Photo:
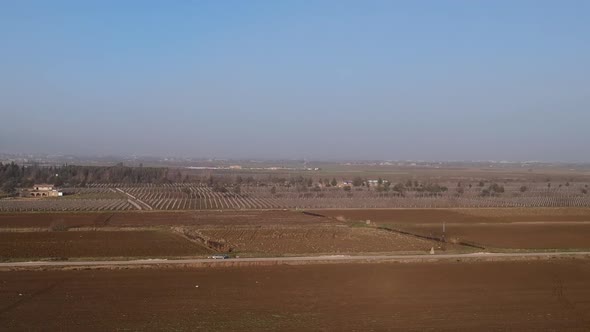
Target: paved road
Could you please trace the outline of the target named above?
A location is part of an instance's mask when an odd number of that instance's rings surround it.
[[[375,255],[357,256],[339,255],[317,256],[287,257],[242,258],[222,259],[181,259],[177,260],[155,259],[130,260],[108,261],[46,261],[14,262],[0,263],[0,268],[5,267],[34,267],[53,266],[57,267],[78,266],[120,266],[143,265],[170,265],[193,264],[206,263],[221,264],[233,262],[274,262],[278,263],[283,262],[328,262],[339,261],[344,262],[367,261],[410,260],[441,259],[484,258],[547,258],[559,256],[590,256],[590,252],[546,252],[524,253],[483,253],[459,254],[412,255]]]

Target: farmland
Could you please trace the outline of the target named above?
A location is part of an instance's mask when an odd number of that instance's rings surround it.
[[[560,259],[549,261],[509,262],[452,262],[385,264],[356,264],[203,268],[136,269],[126,270],[26,271],[0,272],[0,324],[8,330],[76,330],[82,328],[87,331],[122,330],[311,330],[455,330],[459,327],[472,330],[584,330],[590,323],[590,291],[586,285],[590,275],[590,264],[585,260]]]
[[[265,209],[358,208],[479,208],[502,207],[590,207],[590,195],[583,193],[588,184],[580,183],[552,188],[548,188],[546,183],[530,183],[518,182],[503,184],[501,194],[482,195],[487,189],[480,187],[463,185],[452,190],[437,192],[426,192],[410,187],[398,192],[386,192],[367,187],[359,187],[349,191],[338,188],[306,187],[251,185],[240,186],[239,192],[226,191],[222,192],[210,186],[202,184],[178,183],[157,185],[149,184],[91,184],[83,188],[64,188],[68,195],[61,198],[36,199],[32,198],[10,198],[0,199],[0,211],[9,212],[44,211],[115,211],[138,210],[242,210]],[[458,184],[443,182],[440,188],[450,188]]]
[[[373,228],[340,226],[325,226],[317,227],[239,227],[226,227],[222,228],[212,227],[201,228],[200,232],[211,239],[221,239],[235,251],[256,254],[279,256],[286,254],[324,254],[398,252],[427,252],[433,246],[439,247],[431,241],[424,240]]]
[[[176,256],[201,257],[213,252],[230,253],[243,256],[279,256],[331,254],[396,253],[426,253],[432,248],[449,252],[468,252],[482,249],[495,251],[510,250],[585,250],[590,248],[590,209],[558,208],[523,209],[519,208],[498,208],[494,209],[364,209],[289,211],[278,210],[204,211],[162,211],[18,213],[0,214],[0,241],[6,259],[39,259],[57,257],[74,259],[82,257],[163,257]],[[441,243],[443,222],[445,226],[445,244]]]
[[[52,212],[0,213],[0,250],[3,261],[62,260],[80,263],[85,260],[106,262],[100,267],[32,267],[28,265],[0,273],[0,325],[10,330],[102,330],[125,329],[188,330],[275,330],[279,329],[368,330],[452,330],[458,327],[480,330],[527,329],[581,329],[590,323],[590,295],[586,280],[590,277],[588,257],[538,257],[526,259],[486,258],[467,258],[438,259],[428,252],[463,254],[478,251],[512,251],[544,249],[581,250],[588,247],[590,208],[492,208],[484,209],[318,209],[305,211],[246,209],[239,210]],[[331,264],[305,263],[293,264],[248,262],[247,257],[315,256],[325,254],[364,255],[419,254],[420,258],[397,262],[365,263],[336,262]],[[128,260],[152,258],[203,258],[216,253],[229,254],[232,258],[217,266],[206,261],[201,265],[109,266],[108,260]],[[442,221],[447,227],[447,243],[437,242]],[[462,241],[482,245],[483,249],[463,245]]]
[[[451,209],[429,210],[408,209],[372,210],[314,210],[315,213],[338,219],[352,221],[369,220],[387,228],[429,237],[441,238],[444,223],[446,240],[451,243],[462,241],[490,249],[585,249],[590,248],[590,209],[543,208],[539,209]]]
[[[215,252],[246,256],[279,256],[342,253],[350,254],[363,253],[387,253],[392,252],[427,253],[432,247],[439,248],[440,243],[379,229],[360,223],[347,223],[294,211],[246,211],[162,212],[144,212],[92,213],[36,213],[0,214],[0,251],[3,260],[50,259],[78,259],[90,257],[111,257],[124,258],[147,257],[202,257]],[[462,247],[449,245],[448,250],[466,251]]]
[[[205,247],[198,245],[170,232],[156,231],[78,231],[56,232],[5,232],[0,235],[0,260],[36,259],[45,258],[56,258],[60,259],[86,257],[96,258],[105,257],[171,257],[203,255],[212,252]]]
[[[210,210],[206,211],[181,211],[117,212],[58,212],[44,213],[40,212],[28,213],[6,213],[0,214],[0,228],[34,228],[49,229],[54,223],[63,224],[69,228],[90,227],[124,227],[181,226],[204,226],[208,225],[229,226],[250,225],[254,226],[271,225],[279,225],[302,226],[335,223],[331,219],[314,216],[294,211],[272,210],[217,211]]]
[[[463,208],[524,208],[557,207],[579,208],[590,207],[590,177],[587,168],[572,169],[565,166],[537,165],[539,169],[491,166],[485,169],[471,166],[431,165],[421,167],[361,165],[337,165],[327,164],[325,169],[310,171],[301,169],[261,168],[232,170],[228,169],[144,168],[118,165],[109,167],[73,166],[46,168],[33,165],[21,169],[16,165],[6,165],[13,173],[11,194],[1,192],[0,212],[65,211],[79,212],[122,211],[197,211],[220,210],[317,209]],[[32,183],[39,180],[56,182],[65,196],[53,198],[34,198],[26,194]],[[59,182],[54,175],[59,174]]]

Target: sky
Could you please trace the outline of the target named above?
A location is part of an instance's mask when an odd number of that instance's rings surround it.
[[[99,155],[178,156],[212,158],[243,158],[340,160],[499,160],[590,161],[590,1],[471,1],[390,1],[297,1],[180,1],[24,1],[0,1],[0,152]]]

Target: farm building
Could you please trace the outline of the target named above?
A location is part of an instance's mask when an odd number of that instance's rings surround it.
[[[33,186],[33,190],[38,191],[50,191],[54,190],[54,186],[49,184],[36,184]]]
[[[374,186],[378,186],[379,184],[379,180],[367,180],[367,183],[368,185],[373,187]],[[383,184],[389,183],[389,181],[385,180],[381,180]]]
[[[22,192],[22,195],[28,197],[58,197],[63,196],[63,192],[58,191],[53,185],[47,184],[35,184],[32,189],[26,190]]]
[[[338,187],[342,188],[343,187],[347,186],[351,186],[353,185],[353,181],[351,180],[344,180],[338,183]]]

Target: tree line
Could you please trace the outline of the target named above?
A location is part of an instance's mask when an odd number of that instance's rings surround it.
[[[114,166],[77,166],[73,165],[55,166],[47,166],[33,165],[27,166],[10,163],[4,164],[0,163],[0,190],[6,193],[10,194],[15,192],[17,188],[22,188],[31,187],[36,183],[44,183],[51,184],[55,186],[82,187],[89,183],[127,183],[131,184],[140,183],[154,183],[159,184],[179,181],[183,178],[179,171],[173,172],[166,168],[144,167],[127,167],[120,163]]]

